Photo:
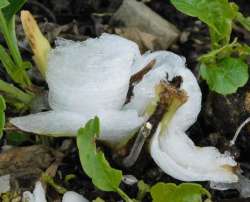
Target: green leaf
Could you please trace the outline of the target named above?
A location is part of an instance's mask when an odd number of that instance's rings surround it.
[[[6,106],[4,98],[0,95],[0,139],[1,139],[3,135],[3,131],[5,123],[5,112]]]
[[[183,183],[178,186],[176,184],[172,183],[160,183],[162,182],[158,183],[152,187],[150,192],[153,199],[153,202],[202,202],[202,197],[205,196],[208,198],[212,198],[209,192],[200,185],[199,184],[191,183]]]
[[[172,4],[180,11],[186,14],[187,15],[199,18],[202,22],[206,23],[212,31],[212,34],[210,30],[210,32],[213,42],[214,40],[218,41],[225,38],[226,38],[228,41],[230,36],[232,28],[232,21],[236,16],[237,12],[236,11],[237,8],[229,3],[228,0],[171,0]]]
[[[10,22],[15,14],[19,11],[26,2],[28,0],[9,0],[9,5],[7,7],[3,8],[3,13],[7,22]],[[3,0],[5,1],[7,0]]]
[[[26,69],[32,65],[28,62],[23,62],[22,64],[24,65],[21,67],[17,68],[16,64],[15,64],[10,56],[6,51],[2,45],[0,45],[0,60],[2,63],[9,76],[10,76],[12,80],[19,84],[22,84],[27,82],[25,75],[24,77],[25,69]]]
[[[10,76],[12,77],[12,74],[15,69],[15,65],[12,59],[6,51],[4,47],[0,44],[0,60],[2,63],[5,69],[9,75]]]
[[[202,63],[200,67],[200,71],[202,78],[206,80],[210,89],[210,90],[214,91],[223,95],[231,94],[237,91],[238,88],[244,86],[248,80],[248,65],[240,59],[232,58],[233,57],[229,57],[223,59],[216,64],[207,65],[203,63]]]
[[[237,14],[236,21],[238,21],[246,30],[250,31],[250,17],[245,17],[241,14],[243,13],[238,12]]]
[[[29,78],[27,73],[23,70],[23,61],[20,52],[18,48],[18,44],[15,31],[15,15],[21,8],[26,1],[27,0],[9,0],[7,6],[1,9],[0,10],[0,30],[2,33],[8,46],[10,54],[11,54],[11,59],[13,59],[13,63],[15,63],[15,68],[18,69],[18,76],[19,78],[14,77],[14,80],[12,74],[12,78],[15,82],[20,83],[22,87],[26,87],[31,85],[31,82]]]
[[[7,141],[8,145],[12,145],[17,146],[21,145],[26,142],[31,142],[32,140],[30,136],[30,135],[24,133],[18,132],[9,132],[11,133],[7,133],[6,136]]]
[[[5,32],[9,32],[4,34],[6,34],[10,35],[9,38],[10,36],[13,42],[12,43],[12,45],[15,47],[12,47],[18,50],[16,35],[15,30],[15,16],[16,14],[22,7],[26,2],[28,0],[9,0],[8,5],[2,9],[3,17],[4,15],[4,21],[3,19],[1,23],[2,31]],[[21,55],[19,53],[15,53],[19,55],[18,57],[22,58],[21,57]],[[5,24],[7,25],[2,25]],[[3,27],[6,26],[8,27]]]
[[[81,164],[86,174],[91,178],[94,185],[98,188],[104,191],[118,191],[122,178],[122,172],[111,167],[105,158],[103,152],[97,150],[95,141],[99,135],[100,131],[100,127],[99,120],[96,116],[95,118],[88,121],[84,128],[80,128],[78,132],[77,139],[77,143]]]
[[[1,0],[0,3],[0,9],[1,9],[9,5],[9,2],[6,0]]]

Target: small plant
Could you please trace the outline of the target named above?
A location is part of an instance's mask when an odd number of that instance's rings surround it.
[[[15,15],[27,0],[1,0],[0,7],[0,31],[4,38],[7,46],[8,46],[8,51],[0,44],[0,60],[3,66],[10,77],[14,83],[18,84],[23,90],[20,89],[0,79],[0,91],[4,93],[7,102],[11,103],[17,107],[21,107],[20,105],[26,104],[25,105],[29,104],[33,96],[28,90],[32,84],[26,70],[31,67],[31,63],[23,60],[20,53],[16,36],[15,29]]]
[[[3,65],[10,76],[13,80],[15,82],[19,84],[23,87],[27,87],[31,85],[31,82],[27,73],[28,72],[24,71],[32,65],[28,62],[23,61],[19,50],[15,32],[15,15],[23,5],[26,1],[27,0],[2,0],[0,6],[0,26],[1,32],[3,35],[5,39],[7,45],[9,49],[10,55],[7,52],[4,48],[4,47],[0,45],[0,59]]]
[[[84,128],[79,129],[77,137],[77,144],[82,167],[86,174],[91,178],[94,185],[98,188],[103,191],[109,191],[116,192],[127,202],[138,202],[142,200],[147,192],[150,192],[154,202],[185,202],[189,201],[196,202],[203,202],[202,197],[206,196],[209,200],[211,197],[210,193],[199,184],[191,183],[183,183],[178,186],[173,183],[159,183],[155,184],[152,188],[148,185],[139,180],[138,186],[139,190],[137,199],[132,199],[119,188],[122,181],[122,171],[112,168],[107,161],[104,156],[103,152],[96,148],[95,142],[99,135],[100,131],[100,124],[99,119],[96,117],[87,122]]]
[[[79,150],[79,154],[82,166],[86,174],[91,178],[94,185],[101,190],[106,191],[111,191],[116,192],[127,202],[133,202],[133,200],[128,197],[119,187],[122,180],[122,171],[111,168],[104,155],[102,151],[97,150],[95,142],[98,137],[100,133],[100,126],[99,119],[96,117],[86,123],[85,127],[80,129],[77,136],[77,145]]]
[[[231,3],[226,0],[202,0],[204,1],[196,0],[171,0],[172,3],[178,10],[187,15],[199,18],[203,22],[208,25],[211,42],[211,51],[208,53],[203,55],[198,59],[200,63],[200,73],[203,79],[205,79],[210,89],[211,90],[224,95],[230,94],[236,92],[238,88],[244,86],[248,80],[248,66],[246,63],[246,57],[250,55],[250,47],[245,44],[238,43],[236,39],[231,40],[232,29],[235,23],[239,23],[248,30],[250,31],[250,17],[246,18],[239,12],[239,8],[235,3]]]

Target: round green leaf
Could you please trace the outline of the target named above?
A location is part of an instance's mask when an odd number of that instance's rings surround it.
[[[210,89],[210,90],[214,91],[223,95],[226,95],[231,94],[236,92],[238,88],[244,86],[248,80],[248,65],[240,59],[232,58],[231,56],[220,61],[215,65],[215,64],[211,65],[201,64],[200,69],[200,71],[202,78],[206,80]]]
[[[207,198],[211,198],[211,196],[209,192],[200,185],[199,184],[191,183],[183,183],[178,186],[176,184],[170,183],[165,183],[159,182],[161,183],[158,183],[152,187],[150,192],[153,199],[153,202],[202,202],[202,196],[206,196]]]
[[[218,36],[222,38],[226,37],[231,34],[232,25],[232,21],[236,16],[237,12],[237,8],[229,3],[228,0],[171,0],[171,3],[180,11],[190,16],[197,17],[206,24],[217,33]]]
[[[159,182],[161,183],[158,183],[152,187],[150,192],[153,199],[153,202],[168,202],[175,201],[175,198],[177,189],[177,185],[173,183],[165,183]]]

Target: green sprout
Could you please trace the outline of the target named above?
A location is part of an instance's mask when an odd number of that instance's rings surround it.
[[[248,72],[247,58],[250,54],[250,48],[248,45],[239,43],[235,38],[231,43],[231,35],[234,24],[237,23],[241,24],[244,28],[250,31],[250,17],[245,17],[239,12],[239,8],[235,3],[231,3],[226,0],[202,0],[204,1],[196,0],[171,0],[171,2],[178,10],[187,15],[194,17],[196,17],[208,26],[211,42],[211,51],[198,59],[200,64],[200,72],[201,76],[207,83],[210,89],[211,90],[224,95],[235,93],[239,87],[244,86],[247,82],[249,77]]]
[[[178,202],[184,202],[188,201],[197,202],[203,202],[202,197],[206,196],[209,200],[211,197],[210,193],[199,184],[191,183],[183,183],[178,186],[172,183],[157,183],[151,187],[142,181],[138,181],[138,192],[137,199],[132,199],[121,189],[119,187],[122,181],[122,171],[112,168],[109,164],[105,157],[103,152],[96,148],[96,140],[100,133],[100,120],[96,117],[90,120],[86,123],[85,127],[79,129],[77,137],[77,145],[79,152],[80,159],[82,167],[85,172],[91,179],[94,185],[98,188],[103,191],[112,192],[116,192],[127,202],[141,202],[146,195],[149,191],[152,196],[154,202],[162,202],[160,201],[169,202],[175,201]]]
[[[101,190],[109,192],[110,191],[116,192],[127,202],[135,202],[131,199],[119,187],[122,180],[122,171],[112,168],[109,164],[105,157],[103,151],[97,150],[95,142],[100,133],[100,124],[99,119],[96,117],[87,122],[84,128],[80,128],[78,132],[77,139],[77,147],[78,147],[81,164],[86,174],[91,178],[94,185]]]
[[[15,29],[15,16],[16,14],[24,4],[27,0],[2,0],[0,4],[0,31],[4,38],[8,49],[1,45],[0,46],[0,60],[5,70],[15,84],[22,88],[22,90],[7,82],[3,80],[0,80],[0,90],[5,97],[6,101],[16,106],[21,106],[20,103],[24,105],[28,105],[31,101],[34,95],[27,89],[31,88],[32,84],[26,70],[31,67],[31,63],[23,60],[19,51],[17,39]]]
[[[1,44],[0,47],[0,59],[5,69],[13,81],[18,84],[25,88],[31,86],[31,82],[26,70],[27,69],[31,67],[31,65],[29,62],[23,61],[18,46],[15,30],[15,15],[23,5],[26,1],[27,0],[12,0],[8,1],[6,0],[2,0],[1,4],[0,5],[0,29],[3,36],[5,40],[9,50],[9,54],[6,50]]]

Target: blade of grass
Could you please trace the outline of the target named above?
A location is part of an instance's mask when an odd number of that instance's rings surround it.
[[[10,35],[9,29],[7,24],[3,13],[1,9],[0,12],[0,27],[3,35],[10,50],[12,56],[15,62],[16,62],[18,66],[21,66],[22,62],[22,59],[20,53],[16,48],[15,44],[12,40],[11,33]]]
[[[6,0],[1,0],[0,3],[0,9],[1,9],[9,5],[9,2]]]
[[[19,11],[26,2],[28,0],[9,0],[9,6],[3,8],[3,12],[6,20],[8,24],[9,21],[12,21],[13,16]],[[5,1],[7,0],[3,0]]]
[[[26,75],[25,70],[25,64],[26,66],[28,65],[29,67],[30,64],[23,63],[23,66],[21,67],[17,67],[15,63],[14,63],[12,59],[7,52],[4,47],[0,45],[0,60],[2,63],[9,76],[10,76],[13,81],[21,85],[24,83],[25,83],[29,82],[29,78],[25,78],[27,77],[23,75]]]
[[[14,70],[15,65],[13,61],[12,60],[12,59],[6,51],[4,47],[1,44],[0,47],[0,59],[5,69],[11,78]]]
[[[13,85],[6,82],[2,80],[0,80],[0,91],[1,91],[14,98],[22,102],[27,105],[30,104],[33,98],[33,95],[28,93],[26,93],[21,90]]]
[[[17,64],[16,65],[12,67],[18,69],[19,74],[18,75],[19,78],[17,79],[12,75],[12,79],[16,82],[20,83],[23,87],[31,86],[31,82],[24,68],[23,62],[18,46],[15,30],[15,13],[22,7],[25,2],[25,0],[11,0],[9,6],[6,7],[2,9],[0,9],[0,29],[4,37],[9,49],[11,56],[14,61],[13,63]]]

